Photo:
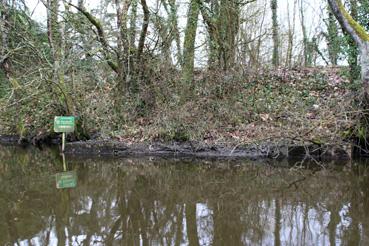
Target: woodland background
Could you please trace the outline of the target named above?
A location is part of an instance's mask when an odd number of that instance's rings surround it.
[[[358,49],[349,35],[342,30],[326,1],[291,0],[287,1],[267,0],[101,0],[92,2],[55,0],[41,0],[35,11],[35,1],[0,0],[0,134],[15,134],[28,139],[41,139],[52,134],[53,117],[57,115],[76,115],[78,120],[78,130],[73,139],[103,138],[130,142],[159,140],[194,141],[225,143],[246,143],[269,139],[297,139],[317,143],[343,141],[353,135],[366,135],[366,127],[356,123],[361,103],[357,99],[361,87]],[[344,4],[350,15],[368,30],[369,26],[369,0],[346,0]],[[46,12],[45,18],[35,15],[42,6]]]

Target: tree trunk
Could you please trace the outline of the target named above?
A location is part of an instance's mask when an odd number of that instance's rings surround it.
[[[220,37],[219,36],[217,24],[216,25],[215,20],[219,17],[215,17],[217,16],[219,12],[219,8],[218,3],[217,1],[212,2],[211,7],[211,12],[215,16],[211,16],[208,12],[207,7],[206,9],[201,1],[200,2],[200,7],[201,13],[207,28],[208,34],[208,38],[207,36],[208,42],[208,66],[210,70],[212,70],[219,66],[219,51],[221,48],[222,42],[219,41]]]
[[[348,42],[349,47],[348,54],[348,60],[350,71],[350,81],[353,82],[361,77],[360,76],[360,66],[358,63],[358,55],[359,53],[357,45],[356,45],[354,40],[348,35],[346,35]],[[357,0],[350,0],[350,9],[351,15],[355,20],[358,16],[357,5]]]
[[[137,57],[138,62],[141,62],[141,58],[143,51],[146,38],[149,22],[149,17],[150,15],[149,10],[147,5],[146,0],[141,0],[141,3],[143,10],[144,15],[143,20],[138,46]]]
[[[138,81],[140,81],[145,80],[146,85],[151,80],[147,80],[142,78],[145,70],[144,61],[143,57],[144,47],[148,30],[150,14],[146,0],[141,0],[141,3],[144,15],[138,44],[136,61],[137,61],[136,67],[137,71],[135,73],[136,77],[135,80],[136,80],[134,84],[132,84],[132,88],[134,92],[138,92],[139,90],[139,85]]]
[[[243,2],[232,0],[228,0],[212,1],[210,7],[210,12],[203,2],[203,1],[198,0],[203,18],[207,28],[208,34],[209,49],[208,64],[210,69],[216,68],[220,68],[225,71],[235,66],[236,52],[236,39],[239,31],[240,19],[240,7],[253,2],[256,0],[251,0]]]
[[[369,41],[364,41],[360,48],[360,56],[361,74],[361,78],[363,85],[365,95],[367,101],[369,98]]]
[[[307,67],[311,65],[311,62],[309,58],[309,45],[307,33],[305,22],[305,18],[304,11],[305,11],[304,6],[304,0],[301,0],[300,3],[300,19],[302,31],[303,37],[303,52],[304,62],[304,66]]]
[[[274,245],[276,246],[280,246],[281,244],[280,232],[281,230],[281,210],[282,210],[280,205],[280,201],[277,199],[274,200],[275,208],[275,213],[274,220],[275,218],[274,231]]]
[[[338,57],[340,50],[340,44],[339,40],[337,24],[336,25],[336,20],[331,10],[328,10],[328,35],[327,39],[328,43],[328,51],[330,62],[332,65],[336,66],[338,61]]]
[[[59,0],[47,0],[47,30],[49,45],[51,50],[53,67],[52,82],[57,85],[57,89],[55,89],[55,94],[58,96],[60,103],[65,105],[65,113],[68,115],[74,115],[75,113],[72,99],[70,95],[67,87],[65,83],[64,75],[65,37],[65,25],[62,21],[61,24],[58,19],[58,15],[60,14],[59,7]]]
[[[360,58],[361,72],[361,78],[363,85],[365,103],[367,104],[369,101],[369,40],[369,36],[364,27],[354,20],[350,14],[345,10],[344,6],[340,0],[327,0],[330,6],[332,11],[336,17],[341,26],[347,34],[351,36],[351,37],[355,42],[359,49],[361,60]],[[367,107],[368,105],[364,106]]]
[[[196,204],[194,203],[188,203],[187,202],[185,211],[186,223],[187,229],[186,227],[187,232],[188,242],[189,242],[189,246],[199,246],[199,239],[197,229],[196,209]]]
[[[128,12],[131,1],[129,0],[124,0],[121,7],[121,0],[115,0],[117,19],[117,26],[119,30],[117,36],[117,40],[118,53],[117,51],[118,61],[117,63],[118,67],[118,76],[117,91],[118,93],[117,98],[121,98],[124,96],[124,93],[130,92],[130,86],[131,72],[128,68],[129,47],[128,32],[127,26],[128,16]],[[119,99],[118,99],[117,104],[121,103]]]
[[[138,80],[136,75],[138,71],[133,71],[136,69],[140,70],[140,68],[136,68],[137,61],[135,51],[137,51],[136,40],[137,32],[136,30],[137,18],[138,0],[131,0],[131,9],[129,19],[128,41],[128,48],[129,46],[127,61],[128,62],[127,66],[129,71],[134,74],[134,76],[131,80],[131,85],[129,85],[130,88],[133,93],[137,92],[139,88]]]
[[[135,47],[136,35],[136,30],[137,14],[137,10],[138,0],[132,0],[131,6],[130,23],[129,33],[130,47]]]
[[[296,4],[296,0],[294,3],[293,9],[293,13],[292,22],[291,24],[290,15],[290,9],[288,1],[287,3],[287,7],[288,25],[288,31],[287,35],[288,39],[287,49],[286,60],[286,65],[287,67],[291,67],[292,65],[293,47],[294,41],[295,21],[295,16]]]
[[[187,24],[185,32],[185,37],[183,51],[183,58],[182,77],[182,81],[185,97],[189,94],[192,81],[194,77],[194,66],[195,44],[197,27],[198,21],[199,9],[199,5],[197,0],[191,0],[189,8],[188,15]]]
[[[0,33],[1,37],[0,58],[0,68],[3,72],[5,76],[9,81],[11,74],[10,58],[8,55],[8,39],[9,25],[8,20],[9,22],[9,17],[8,6],[6,0],[1,0],[2,7],[1,5],[0,10]]]
[[[279,37],[278,22],[277,7],[278,5],[277,0],[271,0],[272,19],[272,23],[273,41],[273,51],[272,62],[273,66],[278,67],[279,65]]]
[[[170,22],[171,27],[172,25],[174,38],[176,44],[177,52],[176,50],[177,58],[177,62],[178,64],[182,64],[182,52],[180,38],[180,33],[178,27],[178,21],[177,10],[176,1],[174,0],[169,0],[170,10],[170,18],[169,16]]]
[[[235,49],[236,37],[238,33],[239,23],[239,13],[240,7],[238,2],[233,0],[222,0],[220,8],[220,15],[218,19],[218,29],[220,32],[221,41],[222,45],[221,53],[221,57],[220,64],[222,69],[226,71],[234,66],[235,58]]]

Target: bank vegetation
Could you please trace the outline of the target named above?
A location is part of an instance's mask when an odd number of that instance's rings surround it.
[[[73,115],[77,117],[77,132],[70,139],[113,139],[127,142],[160,141],[197,141],[209,143],[242,144],[266,140],[285,139],[315,143],[336,143],[367,138],[366,105],[365,95],[368,88],[366,53],[369,1],[321,1],[313,7],[303,0],[288,1],[266,0],[190,0],[183,2],[172,0],[139,0],[103,1],[91,8],[90,2],[53,0],[41,1],[39,8],[44,8],[47,14],[45,20],[34,15],[32,8],[17,0],[0,0],[0,133],[17,135],[28,140],[42,140],[53,135],[53,117],[59,115]],[[314,24],[308,20],[313,18],[319,21]]]

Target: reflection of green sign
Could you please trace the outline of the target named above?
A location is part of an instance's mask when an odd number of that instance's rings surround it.
[[[71,188],[75,188],[77,185],[77,175],[75,171],[68,171],[70,172],[66,172],[58,173],[56,175],[56,188],[58,189]]]
[[[56,116],[54,119],[54,131],[57,132],[73,132],[75,127],[75,117],[73,116]]]

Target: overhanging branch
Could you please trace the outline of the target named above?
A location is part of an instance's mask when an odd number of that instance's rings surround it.
[[[112,61],[111,55],[110,54],[108,42],[107,42],[103,28],[100,22],[92,15],[87,11],[86,10],[75,5],[69,2],[67,4],[75,8],[84,15],[97,30],[98,38],[99,42],[103,45],[104,55],[107,62],[114,72],[118,73],[118,65]]]

